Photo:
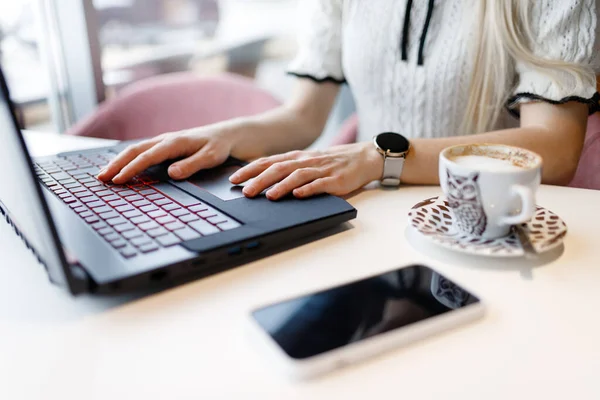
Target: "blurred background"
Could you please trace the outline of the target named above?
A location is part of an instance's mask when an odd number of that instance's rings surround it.
[[[113,96],[130,83],[155,75],[188,70],[205,76],[227,71],[251,77],[261,86],[283,101],[289,94],[292,78],[285,75],[286,65],[295,54],[295,27],[294,20],[297,0],[12,0],[0,2],[0,58],[8,80],[12,98],[18,109],[20,122],[24,128],[62,132],[91,112],[98,103]]]

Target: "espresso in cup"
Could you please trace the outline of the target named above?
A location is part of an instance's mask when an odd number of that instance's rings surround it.
[[[535,195],[541,181],[542,158],[536,153],[523,149],[510,146],[490,144],[452,146],[440,152],[439,175],[441,186],[453,214],[454,223],[460,232],[474,237],[497,238],[509,234],[511,225],[524,223],[530,220],[536,210]]]

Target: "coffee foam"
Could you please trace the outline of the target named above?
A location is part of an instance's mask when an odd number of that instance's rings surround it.
[[[450,159],[455,163],[470,168],[491,171],[504,171],[508,172],[513,171],[522,171],[524,168],[515,165],[509,160],[505,160],[486,156],[472,155],[464,155],[462,156],[457,156]]]
[[[526,151],[522,151],[518,148],[489,145],[466,145],[464,146],[459,146],[451,149],[447,156],[448,160],[455,161],[458,157],[477,156],[504,161],[511,164],[515,167],[522,169],[530,168],[536,165],[539,158]]]

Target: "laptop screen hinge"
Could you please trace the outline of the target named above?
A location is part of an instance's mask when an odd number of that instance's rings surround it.
[[[70,269],[73,279],[71,287],[71,291],[75,294],[85,293],[89,293],[93,291],[96,285],[87,272],[78,262],[69,264]]]

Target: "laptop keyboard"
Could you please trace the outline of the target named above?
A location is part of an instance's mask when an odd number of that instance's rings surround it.
[[[160,182],[150,176],[142,175],[123,185],[102,182],[94,177],[116,154],[109,151],[98,152],[58,157],[50,161],[37,162],[34,167],[39,180],[51,190],[101,236],[126,258],[133,258],[140,254],[150,253],[187,241],[233,229],[242,226],[239,222],[210,206],[166,183]]]

